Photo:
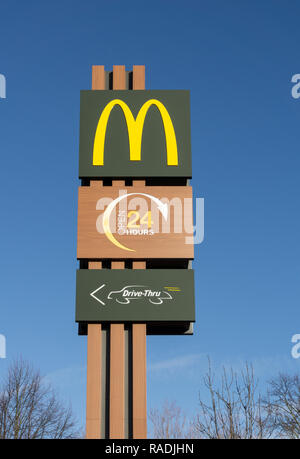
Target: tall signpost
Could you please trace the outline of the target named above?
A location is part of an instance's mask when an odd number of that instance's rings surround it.
[[[188,184],[191,174],[189,91],[145,91],[145,66],[133,66],[133,71],[125,72],[125,66],[113,66],[113,72],[106,72],[103,66],[92,66],[92,91],[81,91],[79,167],[79,176],[82,181],[78,196],[78,233],[77,256],[80,262],[76,285],[76,320],[79,325],[79,334],[87,336],[87,379],[86,438],[147,438],[146,386],[146,334],[192,334],[195,319],[194,280],[191,264],[194,254],[192,234],[193,229],[192,189]]]

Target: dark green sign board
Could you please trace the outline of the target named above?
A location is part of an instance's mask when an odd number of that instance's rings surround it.
[[[159,269],[135,270],[130,269],[120,270],[105,269],[101,270],[77,270],[76,317],[77,322],[186,322],[195,322],[194,275],[193,270],[169,269],[171,270]]]
[[[117,91],[111,90],[93,91],[81,91],[80,124],[79,171],[79,178],[92,177],[182,177],[191,178],[190,112],[189,91],[183,90],[129,90]]]

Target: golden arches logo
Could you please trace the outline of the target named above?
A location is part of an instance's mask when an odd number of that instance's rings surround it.
[[[104,150],[107,125],[111,112],[116,105],[119,105],[123,111],[127,125],[128,131],[130,155],[130,161],[141,161],[142,134],[146,115],[150,107],[154,105],[157,107],[160,113],[164,127],[165,133],[167,157],[167,164],[170,166],[178,166],[178,154],[176,137],[172,121],[168,112],[164,105],[159,101],[155,99],[151,99],[145,102],[140,109],[136,118],[133,117],[131,110],[125,102],[119,99],[114,99],[106,105],[100,117],[97,127],[94,141],[93,156],[93,166],[104,166]]]

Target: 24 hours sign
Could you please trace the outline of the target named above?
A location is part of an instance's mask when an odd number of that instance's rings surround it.
[[[188,186],[160,187],[110,187],[80,187],[78,202],[78,236],[77,255],[78,259],[97,259],[129,258],[133,259],[158,258],[177,258],[192,259],[194,255],[192,234],[193,230],[192,188]]]

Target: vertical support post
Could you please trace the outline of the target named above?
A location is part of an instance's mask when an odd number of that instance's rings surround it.
[[[114,439],[123,439],[125,432],[125,335],[124,324],[111,324],[110,329],[110,417],[109,415],[110,423],[110,429],[109,438]],[[125,263],[121,261],[122,262],[111,262],[111,269],[125,269]]]
[[[147,438],[147,400],[146,367],[146,324],[133,324],[132,327],[132,417],[133,439],[143,439]],[[133,90],[145,90],[145,66],[141,66],[133,65]],[[133,261],[133,269],[146,269],[146,261]],[[145,180],[133,180],[133,186],[145,186],[146,184]]]
[[[143,65],[133,65],[133,90],[145,90],[145,66]]]
[[[125,335],[124,324],[111,324],[110,329],[110,403],[109,426],[110,430],[109,435],[109,439],[123,439],[125,436]],[[125,66],[117,66],[113,65],[113,89],[126,89],[126,83]],[[121,261],[120,262],[112,261],[111,266],[112,269],[125,269],[125,262]],[[125,185],[125,181],[113,181],[111,186],[120,186]]]
[[[132,415],[133,439],[143,439],[147,438],[147,398],[146,387],[147,389],[146,380],[146,324],[133,324],[132,327],[132,405]],[[142,261],[143,262],[133,262],[133,269],[146,269],[146,262]]]
[[[116,90],[125,90],[126,88],[126,77],[125,66],[123,65],[113,65],[113,89]]]
[[[87,362],[87,391],[86,414],[86,439],[96,439],[100,438],[101,420],[101,324],[88,324]]]
[[[101,364],[102,366],[101,349],[102,334],[101,324],[88,324],[87,349],[87,391],[86,414],[86,439],[99,439],[101,435]],[[93,66],[92,73],[92,89],[105,89],[105,75],[104,66]],[[102,269],[102,261],[89,261],[88,266],[89,269]],[[90,186],[94,186],[98,183],[102,185],[102,182],[91,182]]]
[[[101,342],[101,324],[88,324],[87,351],[87,391],[86,414],[86,439],[96,439],[100,438],[101,422]],[[89,262],[88,269],[102,269],[102,262]]]
[[[109,395],[109,413],[106,412],[105,417],[109,416],[109,439],[122,439],[129,434],[129,425],[126,432],[125,426],[130,412],[129,424],[132,429],[131,435],[137,439],[147,438],[146,389],[146,324],[133,324],[129,331],[125,330],[124,324],[110,324]],[[102,330],[101,324],[88,324],[87,395],[86,430],[86,438],[101,438],[101,432],[105,428],[101,424],[101,401],[105,395],[101,386],[102,376],[102,368],[105,359],[101,356]],[[104,66],[93,66],[92,79],[92,89],[106,89],[106,80]],[[126,79],[125,66],[113,66],[113,89],[122,90],[126,89]],[[132,89],[141,90],[145,89],[145,66],[133,66],[133,72]],[[111,269],[125,269],[125,261],[111,261]],[[102,269],[102,261],[89,261],[88,269]],[[146,261],[133,261],[132,265],[133,269],[146,269]],[[112,180],[112,186],[125,186],[125,180]],[[90,185],[94,187],[103,186],[103,181],[91,180]],[[125,350],[132,353],[129,359],[132,363],[132,372],[128,361],[126,365]],[[145,180],[133,180],[133,186],[145,186]],[[131,334],[132,344],[130,348],[128,333]],[[131,408],[126,407],[131,399],[132,403]],[[132,382],[126,385],[124,380]]]
[[[96,66],[92,66],[92,90],[104,90],[105,88],[105,70],[103,65],[98,65]]]

